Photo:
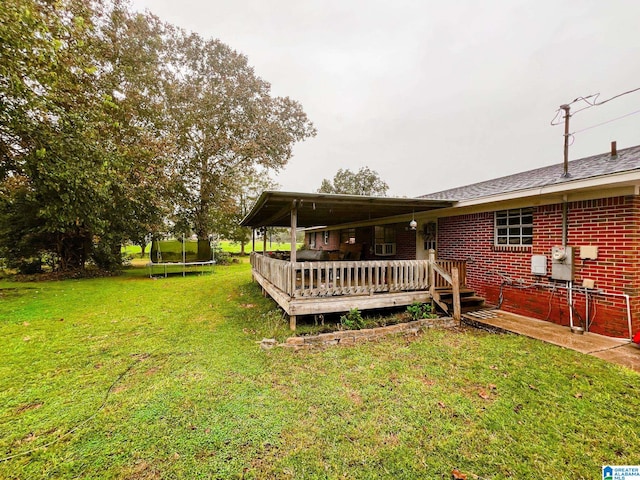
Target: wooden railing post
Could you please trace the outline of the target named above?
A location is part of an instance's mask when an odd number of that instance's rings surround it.
[[[296,242],[297,220],[297,201],[293,200],[290,216],[290,262],[294,264],[297,260],[296,255],[297,247]]]
[[[429,267],[429,292],[433,295],[435,288],[435,271],[434,267],[435,263],[435,250],[430,248],[428,253]]]
[[[297,271],[296,264],[292,262],[289,262],[290,278],[290,282],[289,286],[290,290],[291,291],[287,292],[291,297],[295,296],[295,294],[297,286]],[[303,271],[302,273],[302,277],[304,275]]]
[[[459,272],[457,267],[453,267],[451,272],[452,284],[453,306],[453,319],[459,322],[461,319],[461,310],[460,289],[460,285]]]

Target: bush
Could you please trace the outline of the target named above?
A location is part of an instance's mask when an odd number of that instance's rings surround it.
[[[225,252],[220,246],[217,246],[214,250],[214,259],[217,265],[229,265],[231,262],[231,255],[229,252]]]
[[[438,316],[434,313],[433,313],[431,304],[425,303],[415,302],[408,306],[407,310],[413,320],[425,319],[430,318],[435,318]]]
[[[360,312],[357,308],[353,308],[346,314],[340,317],[340,322],[343,329],[348,330],[354,330],[361,329],[365,326],[365,322]]]
[[[91,255],[91,259],[96,266],[100,269],[108,271],[118,271],[123,265],[124,256],[119,245],[115,248],[100,241],[99,243],[95,244]]]
[[[29,258],[23,259],[18,263],[17,268],[18,272],[22,274],[28,274],[26,275],[42,273],[42,258],[38,257]]]

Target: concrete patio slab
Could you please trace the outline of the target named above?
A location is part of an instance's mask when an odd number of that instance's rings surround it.
[[[573,334],[568,327],[499,310],[481,310],[476,312],[470,312],[463,315],[463,321],[468,324],[522,335],[540,340],[600,358],[606,361],[619,364],[636,371],[640,373],[640,347],[626,339],[613,338],[588,332],[583,334]]]

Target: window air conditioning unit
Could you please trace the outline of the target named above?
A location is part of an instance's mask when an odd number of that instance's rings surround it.
[[[396,243],[380,243],[375,245],[375,256],[391,256],[396,254]]]

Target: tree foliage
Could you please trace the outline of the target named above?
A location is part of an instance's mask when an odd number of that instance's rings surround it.
[[[279,171],[291,157],[293,144],[315,134],[315,130],[298,103],[288,98],[271,97],[269,84],[257,76],[245,57],[219,41],[202,39],[198,34],[177,31],[173,39],[172,71],[176,74],[167,82],[166,92],[171,130],[176,134],[176,148],[173,171],[178,179],[179,190],[176,205],[176,214],[181,224],[188,225],[201,239],[216,229],[216,220],[238,212],[238,200],[243,198],[248,185],[261,177],[266,177],[269,171]]]
[[[126,239],[142,244],[147,233],[166,230],[168,218],[175,229],[192,230],[202,237],[212,232],[218,220],[238,209],[236,200],[248,183],[244,179],[282,168],[290,157],[293,143],[315,133],[299,104],[289,99],[269,96],[269,85],[255,75],[246,58],[217,40],[207,40],[165,24],[151,14],[134,14],[123,0],[5,0],[0,11],[0,206],[0,255],[14,265],[47,254],[58,269],[82,268],[88,259],[105,268],[114,268],[119,262],[119,245]]]
[[[318,191],[320,193],[349,194],[354,195],[379,196],[386,196],[389,187],[380,177],[378,173],[366,167],[362,167],[355,173],[348,169],[339,169],[335,175],[332,181],[324,178]]]
[[[96,141],[103,111],[94,80],[92,29],[89,10],[83,2],[68,1],[61,4],[47,2],[11,0],[1,14],[11,17],[2,21],[2,58],[10,58],[0,73],[0,109],[3,113],[1,139],[3,185],[2,189],[3,225],[2,232],[9,235],[4,243],[11,253],[33,254],[36,248],[48,245],[59,257],[63,268],[80,266],[86,259],[86,244],[91,240],[90,231],[99,219],[91,205],[107,200],[103,186],[103,162],[105,152]],[[26,230],[20,233],[11,223],[18,215],[27,215],[20,224]],[[11,252],[22,244],[29,247],[23,252]],[[23,241],[10,244],[11,237],[19,238]]]
[[[276,185],[269,177],[262,175],[255,176],[246,176],[239,178],[236,187],[236,192],[232,199],[231,208],[225,212],[218,212],[215,218],[215,231],[222,237],[226,239],[240,244],[241,250],[241,254],[245,254],[245,246],[251,239],[251,228],[240,226],[240,222],[249,212],[250,208],[255,202],[263,191],[276,189]]]

